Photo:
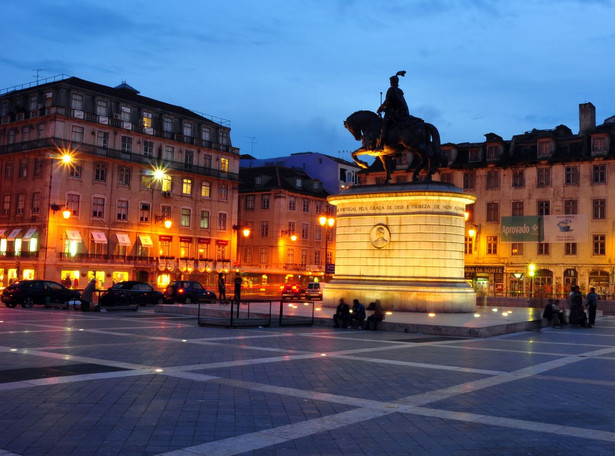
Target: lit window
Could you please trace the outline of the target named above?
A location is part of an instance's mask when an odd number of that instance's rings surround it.
[[[187,208],[182,208],[181,211],[181,216],[180,223],[182,227],[190,227],[191,221],[191,209]]]
[[[192,189],[192,179],[186,178],[184,178],[182,182],[182,194],[185,195],[191,195]]]
[[[211,194],[211,184],[208,182],[202,182],[201,187],[201,197],[206,198],[210,198]]]

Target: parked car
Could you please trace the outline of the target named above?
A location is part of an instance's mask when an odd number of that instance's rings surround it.
[[[100,305],[106,307],[130,305],[136,304],[142,306],[150,304],[150,305],[161,304],[166,301],[162,292],[156,290],[150,285],[144,282],[136,281],[124,281],[116,284],[100,295]]]
[[[172,281],[166,288],[164,292],[164,296],[167,302],[178,302],[188,304],[200,302],[215,302],[217,298],[215,293],[204,288],[199,282],[193,281]]]
[[[3,290],[1,298],[2,302],[8,307],[13,308],[19,304],[24,308],[30,308],[36,304],[41,304],[50,307],[66,304],[70,300],[79,299],[80,295],[78,291],[69,289],[56,282],[43,280],[24,280],[13,283]]]
[[[320,282],[311,282],[307,284],[306,294],[306,298],[310,300],[322,300],[323,296],[324,283]]]
[[[306,293],[305,288],[298,284],[293,284],[287,283],[282,288],[282,301],[289,299],[292,300],[299,300],[305,297]]]

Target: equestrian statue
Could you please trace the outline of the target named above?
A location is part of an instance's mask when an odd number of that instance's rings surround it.
[[[352,157],[357,164],[364,169],[368,169],[368,164],[357,157],[361,155],[369,155],[378,157],[381,161],[386,174],[385,184],[390,182],[391,172],[395,166],[396,157],[406,154],[408,165],[407,172],[413,169],[412,165],[414,161],[419,161],[413,172],[413,181],[418,181],[420,173],[424,168],[427,172],[425,180],[431,180],[433,174],[446,160],[441,150],[440,137],[437,128],[433,125],[425,122],[421,119],[410,115],[402,90],[398,87],[399,81],[399,76],[405,76],[406,71],[400,71],[390,78],[390,85],[384,101],[378,109],[376,113],[364,110],[355,112],[347,118],[344,124],[357,141],[361,141],[362,146],[352,153]],[[381,112],[385,113],[384,120],[380,116]]]

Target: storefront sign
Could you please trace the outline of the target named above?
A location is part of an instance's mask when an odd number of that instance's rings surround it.
[[[504,274],[504,266],[465,266],[465,273],[478,273],[499,274]]]
[[[542,242],[543,235],[542,222],[542,216],[508,216],[506,217],[501,217],[501,242]]]

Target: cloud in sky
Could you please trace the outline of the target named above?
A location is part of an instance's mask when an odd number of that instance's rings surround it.
[[[0,66],[0,88],[33,81],[33,69],[43,69],[41,77],[64,73],[112,86],[125,80],[146,96],[231,120],[233,145],[259,157],[283,155],[308,150],[334,155],[360,146],[341,125],[346,116],[359,109],[376,110],[391,75],[404,68],[408,73],[400,82],[411,111],[439,128],[443,142],[483,141],[485,133],[494,132],[505,138],[535,128],[553,128],[561,123],[578,130],[578,104],[590,101],[597,107],[598,121],[615,114],[614,63],[610,53],[615,44],[613,0],[528,0],[520,3],[495,0],[393,0],[383,3],[369,0],[280,0],[142,1],[7,0],[3,4],[4,25],[0,31],[0,42],[4,43]]]

